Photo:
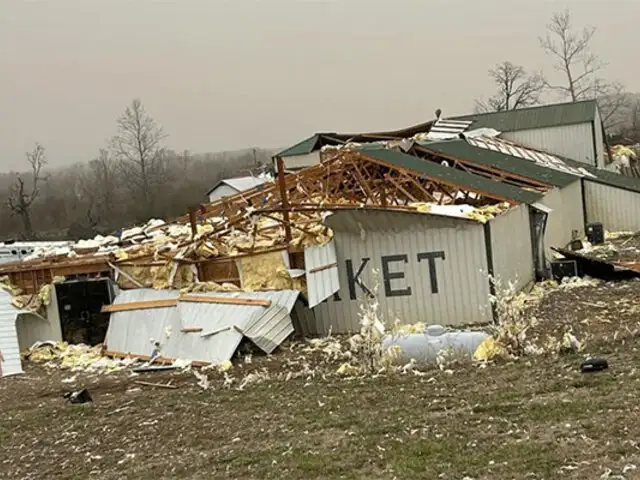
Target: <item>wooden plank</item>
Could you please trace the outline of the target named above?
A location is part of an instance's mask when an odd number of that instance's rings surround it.
[[[113,351],[107,351],[103,353],[108,357],[115,358],[131,358],[136,359],[147,362],[151,360],[151,357],[146,355],[126,353]],[[156,364],[170,365],[174,363],[176,359],[167,357],[155,357],[153,363]],[[191,365],[194,367],[201,367],[205,366],[210,365],[210,362],[196,361],[190,361]]]
[[[202,332],[203,328],[201,327],[185,327],[181,329],[182,334],[183,333],[195,333]]]
[[[327,265],[316,267],[310,270],[309,273],[315,273],[329,269],[334,268],[338,266],[337,263],[333,263]]]
[[[179,301],[183,302],[206,303],[216,304],[239,305],[258,306],[267,307],[271,306],[271,300],[264,299],[229,297],[201,296],[195,295],[184,295],[179,297]]]
[[[177,306],[178,300],[176,299],[161,299],[163,300],[141,301],[118,304],[104,305],[101,310],[102,313],[111,313],[116,312],[137,310],[159,308],[173,307]]]

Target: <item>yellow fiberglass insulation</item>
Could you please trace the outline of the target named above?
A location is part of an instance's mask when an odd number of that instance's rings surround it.
[[[243,257],[238,259],[239,269],[241,273],[243,290],[247,291],[264,290],[287,290],[293,288],[293,283],[291,278],[287,271],[282,255],[281,251],[273,252]]]

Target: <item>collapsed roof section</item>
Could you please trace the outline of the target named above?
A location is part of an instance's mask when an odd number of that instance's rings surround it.
[[[344,145],[352,143],[359,143],[394,140],[423,136],[429,133],[439,120],[440,119],[426,122],[397,130],[379,132],[361,133],[317,133],[302,141],[277,153],[274,157],[287,157],[299,155],[304,155],[320,149],[325,146],[338,145]],[[462,122],[467,124],[471,122]]]

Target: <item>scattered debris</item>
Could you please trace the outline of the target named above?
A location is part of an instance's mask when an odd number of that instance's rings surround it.
[[[37,342],[26,351],[22,353],[22,359],[30,361],[34,363],[43,364],[49,368],[58,368],[75,372],[85,371],[99,373],[109,373],[122,370],[135,363],[135,359],[128,358],[122,359],[114,359],[104,356],[102,344],[91,347],[83,344],[71,345],[65,342],[58,342],[46,341],[44,342]]]
[[[583,373],[587,373],[600,371],[608,369],[608,360],[601,358],[589,358],[582,362],[580,366],[580,371]]]
[[[85,387],[84,389],[77,391],[65,393],[63,397],[71,404],[82,404],[90,402],[94,402],[88,390]]]

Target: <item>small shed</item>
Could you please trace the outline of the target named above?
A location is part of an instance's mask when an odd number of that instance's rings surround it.
[[[469,120],[473,122],[469,129],[488,127],[502,131],[502,137],[522,145],[558,155],[589,165],[600,168],[604,168],[604,130],[596,100],[586,100],[575,102],[545,105],[506,111],[466,115],[451,118],[458,120]]]
[[[264,184],[266,180],[258,177],[250,176],[246,176],[242,177],[238,177],[221,180],[212,188],[206,193],[210,202],[214,202],[224,197],[231,196],[243,191],[251,189],[260,185]]]

